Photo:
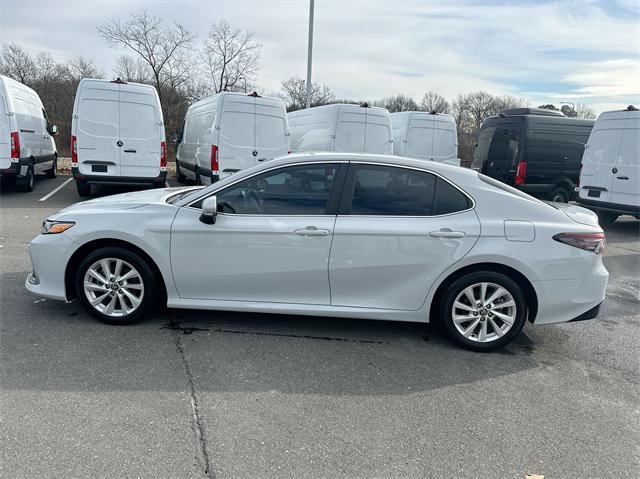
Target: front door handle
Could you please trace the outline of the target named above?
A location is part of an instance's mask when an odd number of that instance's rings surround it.
[[[135,153],[138,151],[134,149],[125,149],[124,152],[127,153]]]
[[[314,226],[308,226],[307,228],[295,230],[294,232],[296,235],[309,236],[328,236],[331,231],[324,229],[319,229]]]
[[[461,231],[452,231],[451,229],[445,228],[447,229],[443,229],[435,231],[430,232],[429,235],[433,237],[448,238],[463,238],[465,235],[465,233]]]
[[[617,179],[624,180],[629,180],[629,177],[627,176],[618,176]]]

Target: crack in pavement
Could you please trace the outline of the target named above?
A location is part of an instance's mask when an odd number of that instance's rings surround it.
[[[199,414],[199,406],[192,374],[181,341],[181,335],[175,334],[175,344],[183,364],[189,389],[189,393],[192,416],[192,422],[191,426],[199,446],[199,460],[203,463],[205,476],[209,479],[214,479],[215,475],[211,468],[209,456],[207,449],[207,441],[204,432],[204,427]],[[169,324],[174,324],[172,320]]]

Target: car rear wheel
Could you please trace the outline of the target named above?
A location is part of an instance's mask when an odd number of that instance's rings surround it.
[[[145,261],[136,254],[126,249],[117,247],[105,247],[97,250],[89,254],[81,263],[76,273],[76,291],[78,299],[87,312],[97,319],[105,323],[119,325],[130,324],[141,320],[154,303],[156,294],[156,280],[152,271]]]
[[[565,188],[559,187],[553,190],[550,196],[550,200],[554,202],[558,202],[567,203],[569,198],[569,196]]]
[[[478,351],[487,351],[505,346],[522,330],[526,317],[526,303],[524,295],[518,284],[506,275],[491,271],[479,271],[464,275],[453,282],[446,291],[441,306],[440,314],[447,331],[453,339],[467,348]]]

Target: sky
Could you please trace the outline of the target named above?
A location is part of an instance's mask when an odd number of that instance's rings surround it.
[[[532,104],[571,102],[588,104],[598,112],[640,104],[640,0],[567,0],[563,1],[481,0],[315,0],[313,80],[330,86],[338,98],[372,99],[403,93],[418,99],[430,89],[452,99],[459,94],[481,89],[494,94],[505,94],[528,98]],[[116,58],[126,51],[112,48],[98,35],[96,28],[112,17],[126,18],[129,12],[147,10],[168,22],[178,22],[197,35],[195,47],[204,39],[212,23],[224,18],[235,26],[252,31],[262,46],[258,84],[263,92],[276,92],[281,81],[291,76],[306,77],[307,35],[309,0],[191,0],[185,1],[109,0],[0,0],[0,43],[16,42],[32,54],[47,50],[60,62],[80,55],[92,59],[108,78],[112,76]]]

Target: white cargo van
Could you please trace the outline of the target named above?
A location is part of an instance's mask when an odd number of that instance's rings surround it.
[[[227,92],[223,92],[202,100],[190,106],[186,114],[182,133],[179,141],[176,158],[176,168],[179,182],[188,178],[193,180],[198,184],[211,184],[219,179],[254,165],[259,162],[285,155],[289,152],[289,136],[285,104],[279,99],[262,97],[255,93],[250,94]]]
[[[443,162],[459,166],[460,162],[457,156],[457,134],[455,121],[452,115],[431,112],[417,111],[393,112],[391,116],[393,131],[393,150],[395,155],[432,161]]]
[[[82,79],[78,87],[73,110],[71,138],[72,170],[80,196],[89,196],[91,184],[115,184],[164,186],[166,181],[166,168],[167,154],[163,116],[158,94],[153,86],[114,80]]]
[[[393,152],[392,142],[391,119],[389,112],[385,108],[369,107],[366,103],[362,105],[346,104],[334,104],[310,108],[289,113],[289,126],[291,130],[291,144],[293,152],[307,152],[320,151],[389,154]]]
[[[57,166],[57,150],[53,137],[57,132],[57,127],[49,124],[46,112],[38,95],[34,90],[10,78],[0,75],[0,176],[7,179],[13,179],[22,191],[32,191],[34,187],[35,175],[39,173],[46,173],[48,177],[55,177]]]
[[[620,215],[627,214],[640,218],[640,111],[630,105],[626,110],[605,112],[600,114],[589,137],[583,156],[579,185],[579,194],[578,203],[597,212],[602,223],[610,223],[616,220]]]

